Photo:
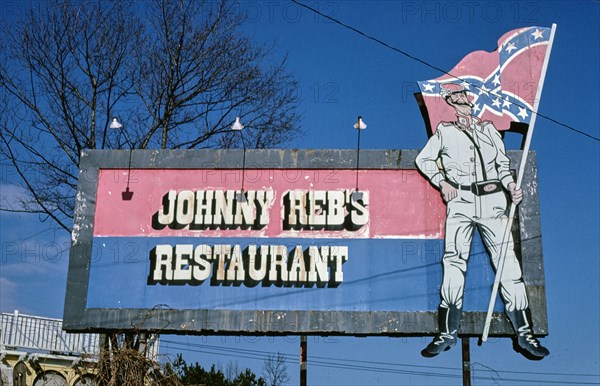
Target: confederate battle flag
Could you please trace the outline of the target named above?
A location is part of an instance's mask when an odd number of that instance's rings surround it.
[[[544,59],[547,54],[551,29],[540,27],[525,27],[507,32],[498,41],[498,48],[492,52],[482,51],[475,51],[466,56],[448,73],[436,79],[418,82],[421,93],[416,95],[427,126],[428,133],[432,135],[440,121],[451,121],[454,117],[454,109],[442,99],[440,85],[448,83],[461,83],[473,104],[473,114],[483,120],[492,121],[497,130],[512,130],[525,132],[530,121],[537,90],[539,86]]]

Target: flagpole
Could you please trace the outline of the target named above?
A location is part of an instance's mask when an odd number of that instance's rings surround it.
[[[541,72],[540,80],[534,101],[532,112],[532,116],[530,121],[522,151],[522,155],[516,182],[516,189],[520,189],[522,184],[523,177],[535,124],[538,109],[548,64],[552,48],[556,28],[556,24],[552,24],[548,45],[547,52],[545,56]],[[492,315],[503,270],[511,231],[517,205],[510,205],[508,220],[501,247],[495,279],[490,299],[486,316],[482,338],[483,342],[487,341],[491,324]]]

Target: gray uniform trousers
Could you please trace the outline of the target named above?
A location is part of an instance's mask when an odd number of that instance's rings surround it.
[[[443,280],[441,289],[442,307],[448,307],[452,305],[462,309],[463,296],[468,259],[475,227],[477,227],[490,256],[494,269],[497,269],[503,242],[507,242],[505,260],[500,283],[500,292],[508,311],[522,310],[528,307],[528,300],[520,266],[515,254],[512,235],[506,229],[508,218],[506,213],[507,199],[503,192],[499,192],[481,196],[477,196],[470,191],[458,190],[458,196],[447,203],[447,212],[445,238],[445,249],[443,257]]]

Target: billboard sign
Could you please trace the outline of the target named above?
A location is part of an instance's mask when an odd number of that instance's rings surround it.
[[[426,335],[435,333],[444,243],[445,206],[438,193],[414,167],[416,150],[362,150],[360,168],[355,170],[357,152],[349,150],[247,150],[245,169],[241,169],[242,150],[138,151],[86,151],[82,158],[65,307],[65,329],[73,330],[141,329],[192,334],[277,334]],[[522,217],[514,230],[521,251],[530,251],[523,266],[540,335],[547,330],[540,238],[522,238],[539,231],[539,218],[530,215]],[[471,258],[462,330],[466,334],[480,334],[494,273],[482,245],[475,242]],[[511,327],[498,312],[492,335],[511,335]],[[537,213],[537,191],[530,190],[521,211]],[[535,176],[535,160],[532,156],[528,170]],[[134,195],[122,195],[127,189]]]

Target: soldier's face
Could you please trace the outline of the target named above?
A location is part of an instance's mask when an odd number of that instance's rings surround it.
[[[462,115],[471,115],[472,109],[472,104],[469,100],[465,92],[459,92],[461,93],[451,94],[448,99],[449,104],[453,106],[458,113]]]

